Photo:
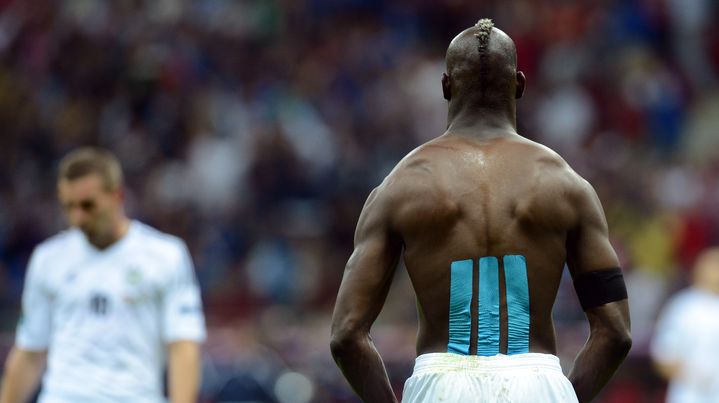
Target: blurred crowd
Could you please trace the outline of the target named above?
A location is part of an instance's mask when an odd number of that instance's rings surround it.
[[[0,358],[12,342],[26,262],[33,246],[65,225],[55,199],[56,163],[63,154],[79,145],[99,145],[113,150],[124,164],[129,214],[188,241],[202,288],[210,335],[205,347],[204,401],[355,402],[329,355],[329,318],[344,265],[351,251],[354,225],[366,197],[404,154],[445,130],[446,107],[439,87],[445,49],[454,34],[488,16],[517,42],[520,69],[528,76],[528,90],[519,104],[519,133],[553,147],[596,187],[608,216],[612,237],[626,271],[632,311],[635,346],[626,365],[601,402],[656,402],[663,389],[646,356],[658,310],[671,294],[686,284],[696,253],[719,241],[719,30],[715,23],[719,8],[712,0],[550,0],[544,1],[382,0],[0,0]],[[374,336],[398,391],[413,365],[416,315],[413,296],[405,274],[399,274]],[[564,281],[555,313],[561,358],[567,367],[586,337],[587,327],[569,281]]]

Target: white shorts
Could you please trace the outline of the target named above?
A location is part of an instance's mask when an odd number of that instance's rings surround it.
[[[402,403],[443,402],[473,402],[552,403],[579,402],[571,384],[561,370],[558,357],[547,354],[531,353],[512,355],[499,355],[490,357],[478,356],[469,356],[447,353],[431,353],[417,357],[413,374],[405,383]]]

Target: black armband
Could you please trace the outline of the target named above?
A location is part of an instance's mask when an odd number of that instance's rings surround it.
[[[595,271],[582,273],[576,276],[573,281],[581,306],[584,311],[612,302],[627,299],[627,293],[622,272],[620,268],[611,268],[613,269]]]

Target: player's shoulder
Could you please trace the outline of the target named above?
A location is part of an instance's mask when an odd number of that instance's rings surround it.
[[[661,310],[661,321],[676,325],[688,321],[692,321],[696,319],[693,313],[702,311],[711,304],[707,304],[705,293],[690,287],[677,292],[668,299]]]
[[[389,220],[394,228],[405,228],[407,223],[415,221],[420,214],[426,221],[432,217],[442,217],[454,214],[458,208],[456,200],[452,195],[447,185],[446,153],[451,151],[451,145],[430,142],[417,147],[400,160],[392,170],[376,188],[371,192],[364,209]]]
[[[595,194],[594,189],[590,182],[578,173],[561,155],[551,148],[540,143],[524,138],[522,138],[520,142],[522,146],[527,148],[531,152],[532,156],[531,160],[535,162],[535,179],[539,181],[550,181],[562,188],[563,193],[576,200],[581,201]]]
[[[533,163],[535,167],[544,170],[548,170],[561,176],[566,176],[575,179],[579,176],[565,159],[557,152],[551,148],[545,145],[518,135],[517,137],[508,142],[509,146],[516,148],[522,155],[522,163]]]
[[[417,200],[417,196],[423,196],[424,199],[431,198],[439,189],[436,182],[438,178],[437,173],[439,160],[436,156],[437,146],[431,142],[419,146],[410,152],[400,160],[383,180],[373,191],[370,197],[391,205],[402,204],[408,201]]]
[[[428,188],[437,189],[437,182],[443,177],[444,167],[463,149],[457,141],[450,140],[445,137],[439,137],[420,145],[412,150],[401,159],[387,176],[381,185],[388,190],[406,191],[411,190],[426,192]]]
[[[676,310],[684,310],[696,305],[702,305],[706,304],[707,297],[707,293],[699,290],[693,287],[689,287],[678,292],[670,298],[667,304],[668,308]]]
[[[125,251],[141,264],[146,263],[147,269],[159,277],[170,279],[175,278],[176,274],[184,275],[193,270],[193,265],[189,250],[184,240],[179,237],[167,233],[133,219],[131,231],[132,238]]]
[[[579,177],[566,160],[558,153],[549,147],[519,135],[479,143],[475,140],[465,139],[455,136],[441,136],[419,146],[406,155],[396,166],[388,178],[409,176],[418,177],[425,176],[429,178],[437,177],[436,172],[448,164],[453,164],[458,160],[465,160],[479,154],[495,155],[502,159],[509,159],[541,171],[549,171],[557,175],[566,176],[574,180]]]
[[[135,244],[157,253],[168,254],[173,254],[182,253],[186,248],[185,242],[180,238],[174,235],[163,232],[147,224],[134,220],[132,223],[132,229],[135,240]]]
[[[36,258],[50,258],[52,259],[57,256],[65,256],[77,247],[81,245],[83,240],[83,235],[77,228],[68,228],[57,233],[47,238],[35,247],[33,254]]]

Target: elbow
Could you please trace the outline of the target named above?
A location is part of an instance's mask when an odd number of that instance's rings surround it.
[[[590,330],[593,337],[596,337],[595,341],[604,346],[604,349],[613,356],[617,358],[623,358],[627,356],[632,346],[631,323],[629,317],[626,301],[619,304],[611,303],[591,311],[587,312],[590,324]]]
[[[330,344],[330,349],[333,356],[336,360],[346,356],[356,349],[359,344],[360,344],[363,337],[361,332],[353,328],[344,326],[338,327],[333,326]]]
[[[628,329],[624,331],[613,332],[609,339],[617,356],[625,357],[631,349],[633,343],[631,334]]]
[[[340,358],[347,349],[348,344],[346,340],[338,338],[333,335],[330,342],[330,350],[332,355],[336,360]]]
[[[603,345],[604,350],[612,356],[618,358],[622,359],[627,356],[632,346],[632,337],[629,328],[616,326],[618,327],[604,327],[592,329],[590,337],[596,343]]]

